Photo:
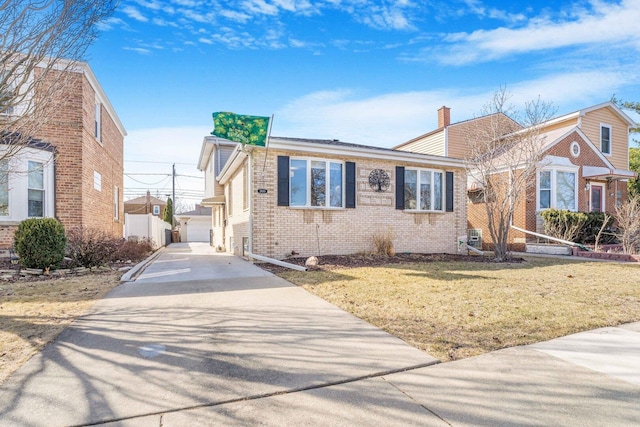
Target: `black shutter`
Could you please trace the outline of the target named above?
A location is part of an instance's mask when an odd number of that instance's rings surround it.
[[[345,208],[356,208],[356,170],[354,162],[345,162],[346,176],[346,184],[345,193],[346,199]]]
[[[277,163],[277,206],[289,206],[289,177],[290,173],[289,158],[288,156],[278,156]]]
[[[401,166],[396,166],[395,175],[395,179],[396,183],[395,187],[396,209],[404,210],[404,172],[405,168]]]
[[[454,172],[446,172],[446,202],[445,204],[446,212],[454,212]]]

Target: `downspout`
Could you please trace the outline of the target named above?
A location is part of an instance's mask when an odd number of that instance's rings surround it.
[[[577,247],[585,251],[591,251],[590,249],[581,244],[549,236],[543,234],[530,231],[526,230],[510,224],[510,228],[514,229],[514,230],[518,231],[538,237],[543,238],[554,241],[564,244]]]
[[[299,271],[307,271],[307,268],[302,266],[297,265],[272,258],[254,254],[253,249],[253,199],[254,195],[253,188],[253,153],[253,149],[249,154],[249,170],[247,176],[248,176],[249,204],[249,258],[296,270]]]

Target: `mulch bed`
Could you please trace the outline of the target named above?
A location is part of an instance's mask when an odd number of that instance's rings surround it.
[[[309,267],[309,270],[330,270],[377,266],[388,264],[423,263],[436,262],[469,262],[494,263],[495,259],[487,256],[452,254],[429,254],[401,253],[394,256],[386,256],[370,254],[338,255],[323,255],[318,257],[318,265],[314,267]],[[288,268],[268,263],[257,263],[260,267],[275,274],[286,271],[291,271]],[[306,257],[293,257],[282,260],[295,265],[305,266]],[[524,262],[525,259],[513,257],[508,261],[514,263]]]

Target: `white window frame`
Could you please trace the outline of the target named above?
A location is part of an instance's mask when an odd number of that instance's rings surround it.
[[[570,152],[573,157],[576,158],[580,156],[581,151],[579,143],[577,141],[573,141],[570,145]]]
[[[600,151],[606,156],[611,156],[612,154],[612,129],[611,125],[600,123],[600,136],[599,134],[600,142]],[[608,151],[604,151],[603,147],[603,143],[602,132],[604,128],[607,128],[609,131]]]
[[[96,171],[94,171],[94,189],[97,191],[101,192],[102,188],[102,177],[100,173]]]
[[[289,206],[292,208],[319,209],[345,209],[345,201],[346,167],[344,161],[326,158],[306,157],[291,157],[289,161]],[[325,162],[325,203],[323,206],[311,205],[311,184],[312,162]],[[305,193],[306,199],[304,205],[294,204],[292,198],[292,187],[291,180],[293,177],[292,165],[293,161],[306,161],[306,183]],[[341,181],[340,206],[331,206],[331,202],[330,185],[326,182],[331,180],[331,163],[340,165],[341,171]]]
[[[27,214],[28,218],[42,218],[46,216],[46,210],[47,204],[46,195],[45,170],[45,165],[43,162],[36,160],[31,159],[27,160],[27,170]],[[29,211],[29,193],[32,191],[37,191],[41,193],[42,202],[42,215],[37,216],[33,215]],[[31,187],[29,183],[29,176],[32,171],[39,172],[42,176],[42,188]],[[32,164],[38,164],[37,168],[32,170],[28,167]]]
[[[42,164],[43,178],[43,217],[53,217],[55,213],[55,190],[54,192],[55,181],[53,161],[53,152],[26,147],[8,160],[8,215],[0,215],[0,224],[12,224],[23,220],[29,218],[28,201],[29,196],[28,169],[28,163],[30,161]],[[6,148],[0,146],[0,153],[6,151]]]
[[[405,210],[411,212],[413,211],[418,212],[445,212],[445,194],[446,192],[445,185],[446,178],[445,171],[436,169],[417,168],[405,167],[404,171],[405,173],[405,187],[406,185],[406,171],[416,171],[416,209],[407,208],[405,199]],[[420,189],[421,185],[421,172],[426,172],[430,173],[431,177],[430,205],[433,209],[421,209],[421,193]],[[436,200],[434,188],[435,188],[435,174],[440,174],[441,180],[440,209],[434,209]]]
[[[113,191],[114,197],[113,203],[114,209],[114,220],[119,220],[119,188],[118,186],[114,186],[114,193]]]
[[[101,106],[102,104],[98,101],[97,100],[95,104],[94,127],[94,136],[98,142],[102,142],[101,133],[102,133],[101,122]]]
[[[158,205],[153,205],[153,215],[159,216],[160,214],[160,206]]]
[[[569,210],[574,212],[578,210],[578,188],[579,172],[578,174],[579,167],[572,168],[568,167],[548,167],[546,168],[538,169],[536,176],[536,205],[538,212],[548,209],[557,209],[557,172],[571,173],[575,175],[574,194],[574,208]],[[543,172],[551,172],[550,177],[550,206],[542,208],[540,205],[540,174]]]
[[[4,191],[6,191],[6,201],[7,205],[6,207],[6,211],[0,211],[0,217],[8,217],[10,214],[11,202],[9,182],[10,177],[9,168],[9,159],[3,159],[0,163],[0,187],[4,187]]]
[[[10,82],[9,79],[5,73],[0,73],[0,84],[3,80],[6,82],[5,91],[8,95],[6,95],[10,98],[10,102],[15,102],[15,85]],[[8,105],[4,110],[0,111],[0,116],[14,116],[15,107],[12,105]],[[0,85],[0,97],[4,96],[3,95],[2,87]]]

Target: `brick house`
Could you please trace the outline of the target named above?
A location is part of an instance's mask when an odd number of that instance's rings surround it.
[[[123,147],[126,131],[94,74],[87,63],[80,62],[65,71],[51,71],[51,78],[55,78],[55,73],[66,72],[64,91],[58,107],[34,135],[30,135],[33,142],[9,160],[10,166],[4,170],[7,179],[0,180],[0,197],[8,205],[0,213],[0,248],[12,247],[15,229],[22,220],[32,217],[56,217],[67,228],[89,228],[98,229],[115,236],[123,236]],[[35,99],[43,95],[34,93]]]
[[[328,140],[317,140],[271,137],[267,148],[247,146],[208,137],[204,141],[197,168],[205,172],[206,196],[201,205],[212,207],[212,243],[217,249],[245,256],[249,253],[279,259],[292,255],[349,254],[373,250],[373,235],[391,232],[395,252],[436,253],[456,253],[457,247],[456,236],[466,233],[466,173],[462,161],[441,156],[418,154]]]
[[[540,148],[543,157],[539,164],[533,184],[514,214],[513,225],[519,228],[540,233],[544,233],[543,222],[539,212],[549,208],[564,209],[572,211],[614,213],[616,205],[627,199],[627,181],[637,175],[629,167],[629,130],[637,124],[611,102],[606,102],[551,119],[541,125]],[[469,125],[471,121],[450,124],[447,118],[449,108],[443,107],[438,114],[446,119],[440,122],[439,129],[400,145],[397,149],[427,153],[437,152],[454,153],[462,158],[469,148],[462,132],[451,131]],[[482,190],[469,181],[468,224],[471,234],[489,236],[487,229],[486,207],[475,195]],[[524,250],[526,242],[532,238],[524,233],[512,229],[509,244],[511,250]],[[490,120],[489,116],[473,120]],[[486,238],[483,247],[489,248]],[[519,124],[513,130],[517,132]]]
[[[124,214],[151,214],[157,217],[162,217],[166,206],[166,202],[156,197],[152,196],[148,190],[146,195],[131,199],[124,202]]]

